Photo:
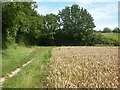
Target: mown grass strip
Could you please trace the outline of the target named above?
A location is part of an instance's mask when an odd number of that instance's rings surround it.
[[[20,72],[15,76],[4,82],[3,87],[4,88],[41,88],[42,86],[42,82],[44,79],[45,75],[44,70],[45,72],[45,67],[48,61],[47,59],[50,57],[51,53],[50,50],[51,52],[51,47],[42,47],[42,51],[36,56],[32,62],[25,67],[24,67],[22,71]]]
[[[19,47],[15,49],[13,48],[8,49],[3,51],[2,53],[3,57],[2,62],[2,76],[6,76],[9,72],[10,73],[15,70],[15,69],[20,67],[25,63],[34,57],[35,57],[35,55],[43,48],[33,47],[30,48],[26,47]]]

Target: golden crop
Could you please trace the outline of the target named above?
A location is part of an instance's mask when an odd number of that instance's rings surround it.
[[[54,48],[52,51],[52,57],[50,58],[50,62],[47,69],[49,72],[48,71],[47,82],[47,87],[54,88],[117,88],[118,82],[118,76],[119,72],[118,67],[118,47],[83,47],[74,46],[70,47],[62,47]]]

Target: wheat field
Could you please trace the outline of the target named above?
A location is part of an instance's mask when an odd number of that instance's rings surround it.
[[[50,59],[50,62],[47,67],[47,74],[48,74],[46,79],[47,79],[46,87],[53,88],[117,88],[118,84],[118,76],[119,72],[118,67],[118,47],[86,47],[72,46],[69,46],[65,47],[61,47],[53,48],[52,53],[52,55]]]

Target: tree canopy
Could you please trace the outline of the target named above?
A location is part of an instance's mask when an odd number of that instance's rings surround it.
[[[76,4],[74,4],[71,6],[67,6],[58,13],[57,15],[52,13],[51,14],[43,15],[39,15],[36,10],[37,6],[38,5],[34,2],[6,2],[2,3],[2,37],[3,41],[2,46],[5,47],[12,43],[18,43],[28,45],[46,45],[44,46],[53,45],[92,45],[92,39],[94,35],[94,30],[93,30],[95,26],[93,17],[90,14],[87,10],[83,8]],[[107,28],[105,28],[104,31],[106,32],[111,31]],[[113,31],[116,32],[117,28]]]
[[[106,27],[103,29],[103,33],[109,33],[113,31],[109,28],[107,27]]]
[[[120,33],[120,28],[118,28],[116,27],[113,31],[113,33]]]

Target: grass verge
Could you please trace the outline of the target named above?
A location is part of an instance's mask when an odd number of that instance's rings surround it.
[[[118,38],[120,34],[118,33],[102,33],[102,35],[103,35],[107,38],[111,38],[117,41],[118,41]]]
[[[47,59],[50,57],[51,53],[50,54],[51,48],[52,47],[41,47],[42,49],[41,53],[40,51],[39,53],[30,64],[29,63],[26,67],[25,66],[21,72],[20,72],[15,76],[4,82],[3,87],[4,88],[41,88],[42,86],[42,82],[44,79],[45,75],[44,70],[45,72],[45,67],[48,61]]]
[[[9,73],[15,70],[15,69],[20,67],[25,63],[34,57],[38,52],[41,48],[35,47],[27,48],[29,47],[18,46],[20,47],[14,48],[10,48],[2,51],[2,76],[5,76]]]

